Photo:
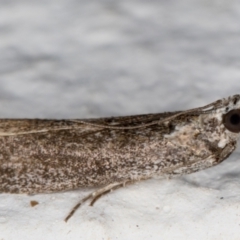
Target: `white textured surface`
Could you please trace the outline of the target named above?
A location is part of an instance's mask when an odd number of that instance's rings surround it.
[[[0,117],[83,118],[179,110],[204,105],[218,99],[240,92],[240,2],[236,0],[185,0],[181,1],[109,0],[93,0],[89,1],[77,0],[59,0],[45,1],[15,0],[5,1],[1,0],[0,7]],[[223,239],[240,240],[240,154],[237,150],[230,158],[220,165],[211,169],[173,180],[150,180],[120,189],[101,198],[94,207],[83,206],[66,224],[63,220],[76,202],[92,190],[82,189],[78,191],[34,196],[0,194],[0,239],[44,239],[151,239]],[[37,200],[40,204],[30,208],[30,200]]]

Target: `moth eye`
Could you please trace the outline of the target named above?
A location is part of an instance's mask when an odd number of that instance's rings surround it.
[[[240,132],[240,109],[238,110],[232,110],[227,113],[223,116],[223,123],[224,125],[229,131],[237,133]]]

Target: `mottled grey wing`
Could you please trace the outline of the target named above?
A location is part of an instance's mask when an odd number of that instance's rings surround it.
[[[95,127],[82,122],[108,126],[110,125],[125,127],[140,125],[165,118],[173,115],[177,113],[165,113],[161,114],[138,115],[136,116],[82,120],[78,124],[77,120],[52,120],[30,119],[0,119],[0,192],[19,193],[32,193],[62,191],[70,189],[74,189],[85,186],[92,186],[103,185],[116,180],[113,176],[117,173],[117,169],[121,168],[120,157],[118,160],[115,156],[126,153],[125,149],[135,146],[137,141],[141,138],[148,140],[150,137],[142,135],[134,129],[127,131],[108,128]],[[151,130],[157,131],[160,126],[154,125]],[[107,163],[112,165],[111,171],[107,169]],[[128,156],[123,155],[122,158],[128,160]]]

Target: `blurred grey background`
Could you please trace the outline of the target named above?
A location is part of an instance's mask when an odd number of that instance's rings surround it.
[[[240,2],[236,0],[185,0],[181,1],[165,0],[124,0],[120,1],[114,0],[53,0],[49,1],[23,0],[0,0],[0,117],[5,118],[15,117],[20,118],[83,118],[157,112],[188,108],[206,104],[217,99],[240,92]]]

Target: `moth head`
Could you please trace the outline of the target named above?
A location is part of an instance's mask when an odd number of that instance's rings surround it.
[[[233,133],[240,133],[240,95],[235,95],[233,96],[228,98],[228,99],[225,106],[225,113],[224,113],[222,118],[222,122],[226,129]]]
[[[226,128],[227,129],[232,132],[237,133],[239,133],[240,131],[240,109],[235,109],[231,110],[225,114],[223,116],[223,123]]]

